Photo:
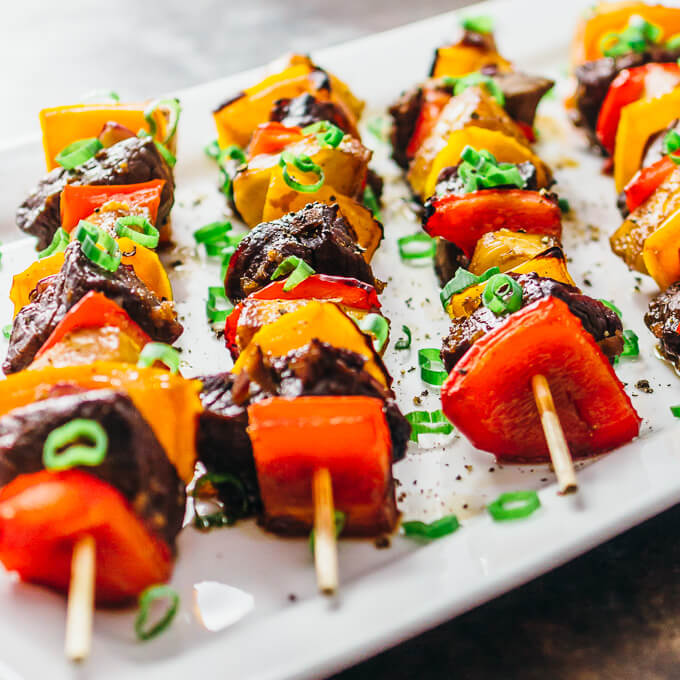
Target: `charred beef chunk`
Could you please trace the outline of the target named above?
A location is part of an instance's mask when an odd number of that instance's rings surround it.
[[[323,101],[318,99],[308,92],[293,98],[285,98],[277,100],[274,105],[269,117],[270,121],[275,121],[287,126],[297,126],[303,128],[314,123],[322,121],[329,121],[345,132],[356,136],[356,129],[339,106],[330,100]]]
[[[535,76],[516,71],[510,72],[498,72],[493,74],[493,79],[503,92],[505,100],[504,108],[513,119],[531,126],[534,122],[537,107],[541,99],[554,85],[554,81],[540,76]]]
[[[59,201],[61,192],[66,184],[83,185],[115,185],[139,183],[157,179],[166,180],[161,196],[157,219],[159,226],[166,221],[174,202],[174,183],[172,171],[159,152],[151,138],[131,137],[99,151],[94,157],[73,170],[55,168],[42,179],[17,210],[16,221],[20,229],[39,238],[37,248],[42,249],[48,246],[60,225],[60,212]]]
[[[662,355],[680,368],[680,333],[678,329],[680,325],[680,282],[677,282],[664,291],[653,298],[649,305],[648,311],[644,319],[646,324],[650,330],[658,339]]]
[[[274,221],[262,223],[249,232],[241,242],[231,259],[225,281],[225,290],[231,301],[235,303],[255,291],[269,284],[273,273],[280,263],[289,256],[296,256],[305,261],[318,273],[353,277],[372,285],[376,285],[370,266],[364,259],[353,228],[338,212],[338,206],[319,203],[312,203],[295,213],[290,213]]]
[[[483,33],[471,30],[464,29],[463,34],[459,42],[460,46],[475,47],[496,53],[497,47],[493,33],[489,32]]]
[[[435,273],[441,287],[445,286],[448,281],[454,277],[458,269],[462,267],[467,269],[469,265],[469,259],[457,245],[442,238],[437,238],[436,248],[434,262]]]
[[[310,344],[283,357],[270,358],[259,354],[257,362],[250,369],[248,374],[224,373],[202,379],[204,385],[201,399],[205,410],[200,417],[197,447],[200,459],[210,472],[231,474],[241,481],[246,491],[249,513],[261,510],[256,472],[250,440],[246,431],[248,404],[273,396],[292,398],[303,396],[358,395],[375,397],[383,400],[385,414],[392,438],[394,463],[404,457],[411,427],[398,408],[392,391],[382,385],[363,369],[365,359],[358,354],[314,340]],[[239,516],[243,508],[243,500],[240,494],[234,494],[234,485],[226,485],[218,490],[227,510]]]
[[[101,465],[82,467],[83,471],[93,475],[110,484],[123,494],[148,530],[173,546],[184,517],[186,499],[184,486],[151,428],[126,394],[110,390],[98,390],[50,398],[10,411],[0,419],[0,485],[4,486],[19,475],[33,473],[44,469],[42,459],[44,442],[51,431],[77,418],[96,420],[105,429],[109,440],[106,458]]]
[[[396,102],[389,107],[388,111],[393,121],[391,130],[390,139],[392,147],[392,157],[399,166],[405,170],[408,170],[409,160],[406,151],[410,140],[414,132],[423,102],[423,87],[417,87],[402,94]]]
[[[623,350],[622,325],[616,313],[599,301],[582,294],[577,288],[548,278],[540,277],[534,273],[520,275],[508,273],[520,284],[523,290],[522,308],[551,295],[566,303],[571,311],[581,322],[585,330],[592,335],[602,351],[611,360]],[[502,325],[506,319],[506,315],[497,316],[485,306],[481,306],[469,316],[455,319],[452,323],[448,336],[444,339],[441,355],[447,371],[451,370],[460,359],[475,342],[486,334]]]
[[[137,276],[131,266],[121,264],[115,273],[101,268],[83,254],[80,244],[76,241],[67,247],[64,263],[59,273],[42,280],[32,294],[32,302],[21,309],[14,321],[7,356],[2,366],[6,374],[21,370],[29,365],[37,352],[69,310],[88,292],[94,290],[101,292],[125,309],[128,313],[152,339],[171,344],[181,335],[183,327],[177,320],[173,303],[156,297]]]

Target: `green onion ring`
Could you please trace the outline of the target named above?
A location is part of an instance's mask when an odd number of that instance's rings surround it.
[[[443,434],[447,435],[452,433],[454,428],[448,419],[441,410],[436,410],[431,412],[425,411],[415,411],[405,414],[405,417],[411,425],[411,430],[410,441],[419,442],[419,435],[424,434]]]
[[[194,500],[194,526],[201,530],[206,530],[216,526],[228,526],[233,525],[238,517],[242,517],[246,515],[249,509],[248,497],[244,486],[241,480],[237,477],[228,473],[206,473],[199,477],[196,481],[191,495]],[[235,517],[229,517],[223,509],[215,513],[208,515],[201,515],[198,510],[196,503],[200,489],[209,482],[216,487],[227,484],[232,486],[239,494],[241,501],[241,507],[238,513]]]
[[[482,294],[482,301],[484,305],[497,316],[517,311],[521,308],[522,302],[523,291],[520,285],[511,277],[506,274],[495,274],[488,281]]]
[[[494,21],[492,17],[488,15],[481,15],[477,16],[470,16],[464,17],[461,21],[461,25],[464,30],[482,34],[491,34],[494,29]]]
[[[501,107],[505,107],[505,97],[503,91],[493,78],[478,71],[464,76],[457,79],[453,91],[454,96],[458,95],[470,87],[483,85]]]
[[[487,506],[487,510],[495,521],[502,521],[519,519],[524,518],[529,516],[539,508],[541,504],[537,494],[534,490],[503,493],[493,502]],[[517,507],[507,507],[509,504],[522,503]]]
[[[214,139],[208,144],[204,148],[204,153],[210,158],[216,161],[218,159],[220,152],[220,148],[217,139]]]
[[[51,431],[44,442],[42,459],[44,467],[49,470],[63,470],[78,466],[98,466],[104,461],[108,448],[108,435],[102,426],[96,421],[89,419],[75,419]],[[81,439],[91,440],[92,445],[74,444]],[[68,447],[63,452],[59,453],[64,447]]]
[[[81,165],[96,155],[97,152],[103,148],[103,144],[97,137],[79,140],[70,144],[63,149],[56,155],[55,160],[58,164],[68,170],[72,170]]]
[[[288,151],[282,152],[279,160],[279,164],[283,169],[283,178],[287,185],[299,193],[312,193],[318,191],[324,183],[325,177],[323,169],[308,156],[303,154],[295,155]],[[306,173],[312,173],[318,176],[318,181],[312,184],[301,184],[291,177],[288,171],[288,165],[292,165],[301,172]]]
[[[433,540],[454,533],[460,526],[459,522],[456,515],[451,514],[429,523],[418,521],[410,521],[402,522],[401,526],[406,536]]]
[[[288,278],[283,287],[283,291],[287,292],[293,289],[303,281],[317,272],[303,260],[296,256],[289,256],[282,261],[273,272],[270,278],[272,281],[288,274]]]
[[[376,352],[381,352],[387,340],[389,332],[389,323],[381,314],[370,313],[363,317],[357,324],[360,329],[365,333],[372,335],[374,337],[373,346]]]
[[[407,325],[402,325],[402,332],[405,334],[406,338],[399,338],[395,344],[395,350],[405,350],[410,348],[412,340],[412,334],[410,329]]]
[[[144,117],[149,127],[149,132],[151,136],[155,136],[157,129],[157,125],[153,114],[161,108],[166,108],[170,114],[168,121],[167,130],[165,137],[159,141],[164,145],[168,143],[175,134],[182,109],[179,100],[175,98],[164,98],[151,101],[144,111]]]
[[[223,286],[212,286],[208,288],[208,298],[206,304],[206,316],[211,323],[224,322],[233,310],[233,307],[228,299]],[[226,308],[220,308],[219,303],[226,305]]]
[[[180,357],[179,352],[168,344],[160,342],[148,342],[144,347],[141,352],[138,359],[137,366],[141,368],[148,368],[158,361],[164,364],[172,375],[179,373]]]
[[[115,240],[109,233],[99,226],[81,219],[75,231],[75,237],[81,244],[83,253],[93,262],[104,269],[111,272],[115,272],[120,265],[121,259],[121,252]],[[99,249],[99,245],[103,246],[105,250]]]
[[[624,345],[621,356],[626,357],[636,357],[640,355],[639,346],[639,338],[633,330],[625,329],[623,332],[623,337]]]
[[[380,211],[380,207],[379,202],[371,186],[367,184],[364,190],[363,197],[363,205],[370,210],[374,218],[380,222],[382,222],[382,217]]]
[[[233,228],[229,221],[214,221],[200,228],[193,233],[194,240],[198,243],[207,243],[214,242],[221,239]]]
[[[435,239],[422,232],[420,232],[400,238],[397,241],[398,249],[400,258],[405,261],[419,261],[432,259],[436,251],[436,244]]]
[[[607,307],[613,311],[619,318],[620,319],[622,319],[622,313],[618,307],[611,301],[603,299],[599,299],[600,302]]]
[[[161,633],[168,627],[175,616],[179,608],[180,598],[178,592],[173,588],[167,585],[161,584],[147,587],[141,594],[138,601],[139,610],[134,623],[134,629],[138,638],[143,641],[149,640],[155,637]],[[148,629],[144,628],[153,603],[161,599],[165,599],[169,600],[168,607],[163,616],[153,625]]]
[[[440,386],[444,383],[448,376],[440,357],[440,350],[433,348],[426,348],[418,350],[418,360],[420,368],[421,379],[426,383],[433,386]]]
[[[332,148],[337,148],[342,141],[345,135],[344,131],[334,124],[327,120],[325,120],[307,126],[301,130],[304,135],[309,135],[314,133],[318,133],[317,138],[321,146]]]
[[[664,138],[663,145],[663,149],[665,154],[671,154],[676,151],[680,149],[680,134],[675,130],[670,130]]]
[[[120,237],[126,237],[145,247],[153,249],[158,246],[160,236],[159,232],[151,223],[148,219],[142,216],[132,215],[118,218],[115,224],[115,228],[116,234]]]
[[[473,286],[486,281],[496,274],[500,274],[500,270],[496,265],[486,270],[482,275],[478,276],[461,267],[457,269],[454,277],[447,282],[440,292],[440,300],[445,311],[452,296],[457,294]]]
[[[669,407],[672,414],[675,418],[680,418],[680,405],[673,405]]]
[[[51,242],[47,247],[38,253],[38,259],[43,259],[52,255],[58,252],[63,252],[69,244],[70,240],[68,233],[64,229],[60,227],[55,233]]]
[[[6,325],[2,327],[2,332],[3,336],[7,339],[10,339],[13,327],[13,324],[6,324]]]

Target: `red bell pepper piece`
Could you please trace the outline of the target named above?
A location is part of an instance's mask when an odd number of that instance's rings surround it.
[[[536,140],[536,134],[533,127],[527,123],[520,121],[514,121],[516,125],[520,128],[522,132],[530,143],[534,143]]]
[[[171,551],[165,542],[149,533],[120,492],[110,485],[80,470],[44,471],[19,476],[0,490],[0,560],[8,571],[17,571],[23,580],[67,592],[69,584],[72,550],[79,538],[90,534],[96,541],[96,603],[110,605],[122,603],[134,598],[148,586],[168,580],[171,572]]]
[[[451,94],[439,89],[426,88],[423,93],[423,99],[420,111],[411,137],[407,146],[406,152],[407,158],[412,158],[429,135],[434,127],[443,109],[451,98]]]
[[[107,326],[114,326],[119,328],[127,335],[142,349],[151,339],[130,317],[125,310],[101,293],[94,291],[90,291],[75,305],[68,312],[55,328],[36,354],[36,359],[59,342],[69,333],[86,328],[99,328]]]
[[[356,535],[375,535],[393,529],[397,516],[391,471],[392,457],[392,443],[381,399],[361,396],[311,396],[292,399],[277,397],[258,402],[248,407],[249,428],[265,516],[265,526],[284,529],[291,533],[307,533],[313,522],[312,478],[316,469],[327,468],[331,475],[335,508],[346,514],[345,533]]]
[[[137,214],[144,210],[148,211],[150,223],[155,224],[162,191],[166,180],[153,180],[148,182],[126,185],[75,185],[67,184],[61,192],[60,203],[61,222],[65,231],[69,232],[77,225],[80,220],[89,217],[97,208],[110,201],[123,202],[130,206],[130,214]]]
[[[374,287],[366,283],[353,278],[321,274],[314,274],[301,282],[289,291],[284,290],[286,279],[274,281],[263,288],[252,293],[249,297],[253,299],[278,300],[307,299],[330,300],[352,308],[365,310],[380,309],[381,305]],[[239,352],[236,338],[243,302],[240,302],[227,318],[225,326],[225,342],[233,357],[237,357]]]
[[[248,145],[248,160],[256,156],[262,154],[272,154],[280,152],[288,145],[299,141],[304,137],[301,128],[296,126],[285,126],[279,122],[271,121],[257,126]]]
[[[471,258],[478,240],[486,233],[504,228],[515,231],[523,231],[561,237],[561,212],[557,203],[539,192],[519,189],[485,189],[462,195],[449,194],[433,200],[431,204],[433,211],[425,220],[423,228],[431,236],[439,236],[457,245],[467,256]]]
[[[477,448],[493,453],[500,461],[523,462],[549,461],[549,453],[532,391],[531,378],[540,373],[547,378],[564,432],[573,457],[584,457],[603,453],[626,443],[638,435],[641,421],[608,360],[565,303],[555,298],[545,298],[509,316],[505,323],[476,342],[453,368],[442,389],[442,405],[444,413]]]
[[[650,63],[641,66],[622,70],[613,81],[601,108],[596,127],[596,134],[600,142],[610,155],[614,153],[616,134],[622,110],[625,106],[644,97],[649,98],[655,97],[670,91],[680,82],[680,67],[675,63]]]
[[[638,171],[625,188],[626,202],[628,210],[632,212],[649,198],[657,189],[671,174],[677,166],[670,156],[665,156],[654,163]]]

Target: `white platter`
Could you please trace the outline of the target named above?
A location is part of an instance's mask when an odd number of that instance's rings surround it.
[[[654,286],[647,280],[634,292],[635,278],[609,250],[607,236],[618,224],[612,180],[599,175],[599,160],[586,152],[583,140],[569,128],[558,99],[540,105],[541,156],[556,169],[559,193],[571,202],[573,216],[565,222],[565,243],[574,280],[593,283],[585,292],[614,301],[624,312],[624,324],[640,336],[641,358],[619,364],[618,370],[644,420],[641,439],[579,470],[580,493],[572,497],[557,497],[553,476],[546,466],[501,467],[457,437],[434,440],[422,448],[410,443],[409,457],[395,467],[404,518],[431,520],[452,511],[460,516],[461,530],[426,547],[395,536],[389,549],[377,550],[371,542],[341,541],[340,554],[342,589],[336,602],[316,596],[313,569],[306,542],[277,539],[260,531],[252,522],[204,534],[187,526],[179,538],[179,555],[172,583],[182,596],[182,608],[170,631],[155,641],[141,645],[134,641],[132,612],[96,612],[93,654],[85,666],[74,669],[62,659],[64,599],[0,573],[0,678],[182,678],[209,672],[213,676],[259,680],[323,677],[477,605],[551,569],[675,503],[680,497],[680,428],[669,413],[669,405],[680,402],[680,381],[670,368],[655,358],[652,339],[641,320]],[[217,283],[218,267],[195,254],[190,232],[223,214],[223,201],[216,191],[216,169],[201,150],[215,136],[210,111],[218,102],[262,76],[258,70],[178,93],[183,103],[173,227],[179,249],[165,260],[185,262],[170,273],[186,332],[181,341],[188,375],[227,369],[231,363],[222,343],[211,337],[203,311],[207,286]],[[376,148],[376,169],[395,180],[387,184],[386,237],[373,263],[377,276],[390,283],[381,300],[392,323],[392,344],[404,323],[414,330],[413,349],[401,353],[389,347],[386,358],[403,411],[437,408],[438,396],[431,391],[416,408],[412,398],[427,388],[417,376],[417,348],[438,346],[447,326],[432,270],[404,266],[397,257],[396,239],[418,229],[399,199],[406,194],[384,146],[366,134],[366,142]],[[368,118],[380,113],[397,94],[426,75],[434,48],[453,32],[457,19],[452,13],[313,54],[320,64],[344,78],[369,104]],[[513,0],[487,3],[466,11],[493,15],[502,52],[526,70],[564,79],[568,42],[579,11],[590,3]],[[31,243],[18,237],[13,211],[44,170],[38,138],[0,148],[0,239],[4,242],[0,289],[8,292],[12,276],[35,258]],[[543,508],[526,521],[494,524],[482,509],[501,491],[539,488]],[[4,295],[0,301],[0,325],[9,322],[12,310]],[[634,386],[640,378],[648,379],[655,392],[642,395]],[[214,586],[194,587],[206,581],[230,585],[242,593]],[[236,619],[216,633],[206,629],[231,618]],[[205,624],[199,622],[194,604],[197,592]]]

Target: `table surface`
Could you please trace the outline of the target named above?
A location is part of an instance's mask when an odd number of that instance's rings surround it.
[[[0,108],[0,142],[36,131],[36,111],[43,106],[69,101],[87,90],[111,87],[130,99],[190,86],[259,65],[288,51],[308,51],[406,23],[469,3],[458,0],[424,0],[408,3],[391,0],[345,0],[339,5],[328,0],[287,1],[167,0],[162,3],[121,0],[107,5],[81,0],[24,0],[5,4],[0,34],[0,61],[3,65],[4,106]],[[676,507],[530,584],[340,674],[334,680],[425,678],[432,680],[457,677],[468,680],[507,678],[566,680],[662,680],[680,678],[680,542],[675,541],[680,520],[680,507]]]

